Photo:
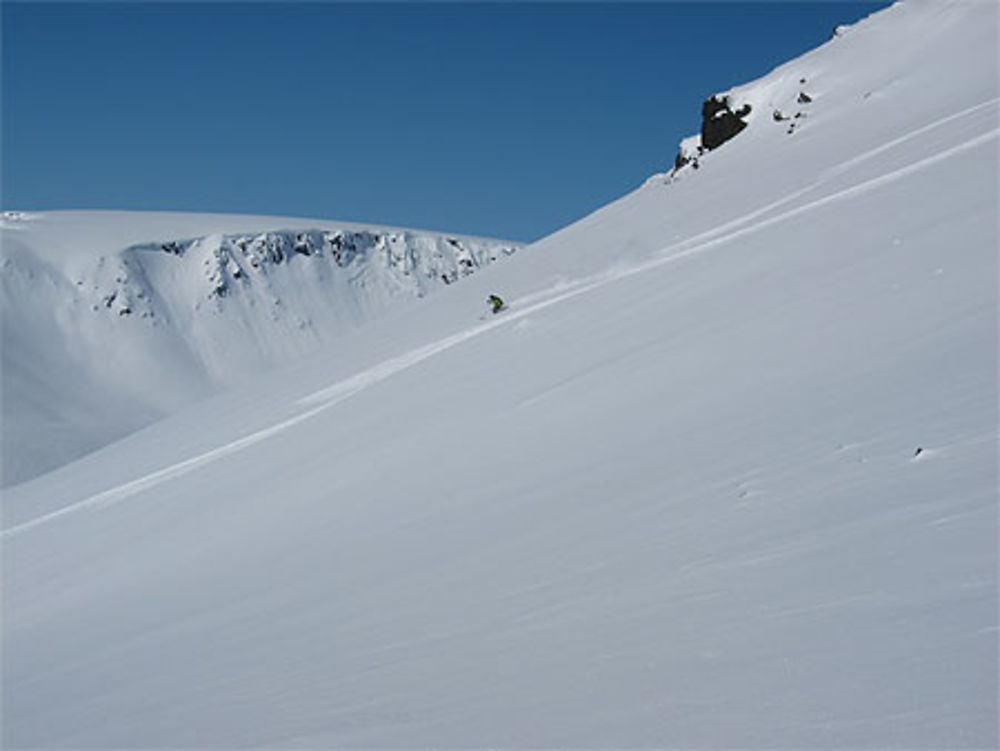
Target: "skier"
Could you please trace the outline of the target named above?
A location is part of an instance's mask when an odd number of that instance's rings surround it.
[[[488,298],[488,302],[491,307],[492,313],[496,314],[504,309],[505,305],[503,301],[499,296],[495,294],[491,294]]]

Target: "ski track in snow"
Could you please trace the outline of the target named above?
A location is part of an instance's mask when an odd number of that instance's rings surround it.
[[[859,165],[904,143],[954,121],[963,119],[980,111],[989,111],[994,110],[1000,98],[993,98],[930,123],[862,153],[828,170],[812,183],[762,207],[672,245],[660,252],[668,252],[692,243],[700,243],[727,233],[792,202],[796,199],[821,187],[830,180],[844,174]],[[951,152],[943,153],[942,158],[946,158]]]
[[[426,360],[500,326],[505,325],[598,288],[698,254],[840,200],[851,198],[881,187],[961,153],[981,146],[997,138],[1000,129],[996,128],[965,142],[881,175],[808,202],[757,222],[752,221],[818,187],[829,179],[897,145],[956,119],[996,104],[995,98],[919,128],[860,155],[825,173],[818,181],[783,198],[712,229],[661,249],[651,260],[629,267],[616,269],[521,298],[519,307],[489,321],[390,359],[300,399],[296,403],[303,406],[316,405],[299,414],[221,446],[1,531],[0,539],[12,537],[76,512],[99,509],[123,501],[131,496],[268,439],[333,407],[360,392]]]
[[[868,160],[916,137],[923,135],[951,122],[964,119],[977,112],[995,110],[1000,98],[993,98],[940,119],[900,136],[844,162],[831,170],[829,176],[839,175]]]

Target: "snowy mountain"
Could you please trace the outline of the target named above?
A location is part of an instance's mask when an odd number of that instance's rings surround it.
[[[517,245],[491,240],[281,218],[111,212],[6,213],[2,220],[2,361],[4,365],[2,466],[5,485],[23,481],[98,448],[181,407],[264,370],[296,360],[400,304],[406,304],[515,252]]]
[[[690,158],[607,207],[459,284],[373,320],[295,365],[266,372],[4,494],[4,744],[13,747],[804,747],[984,748],[997,746],[997,385],[998,109],[996,4],[936,1],[900,3],[844,30],[827,44],[751,83],[713,96],[701,118],[731,120],[723,141],[711,125],[681,147]],[[495,290],[509,302],[508,311],[482,320],[483,298]]]

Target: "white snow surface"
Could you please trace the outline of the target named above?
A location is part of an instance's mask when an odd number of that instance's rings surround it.
[[[997,143],[997,5],[936,0],[896,4],[738,92],[743,100],[785,106],[801,85],[812,98],[793,133],[767,115],[690,168],[662,177],[504,262],[404,309],[394,309],[296,364],[261,375],[3,494],[3,739],[5,747],[348,747],[995,748],[997,744]],[[508,312],[482,319],[483,297],[496,290],[509,302]]]
[[[514,252],[518,245],[494,240],[290,218],[94,211],[84,212],[6,213],[0,222],[3,332],[2,464],[4,485],[22,482],[96,449],[193,402],[329,344],[394,306],[407,304]]]

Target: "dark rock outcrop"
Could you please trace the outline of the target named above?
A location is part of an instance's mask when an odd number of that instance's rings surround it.
[[[689,138],[682,141],[675,156],[672,176],[688,164],[694,169],[699,169],[699,158],[707,152],[716,148],[729,140],[746,128],[748,124],[745,119],[751,112],[751,106],[748,102],[738,109],[733,110],[729,95],[713,95],[704,101],[702,108],[702,123],[699,138]],[[775,109],[772,114],[775,121],[787,119],[786,115]]]
[[[704,102],[702,110],[701,144],[704,149],[711,151],[732,138],[748,126],[744,119],[751,112],[751,107],[748,103],[735,112],[731,109],[728,97],[719,98],[714,95]]]

